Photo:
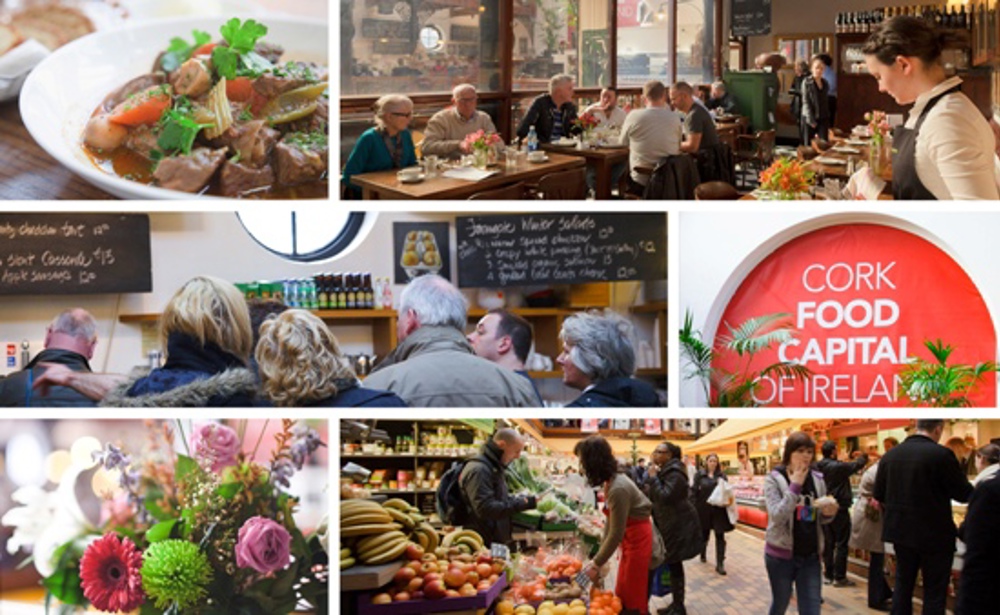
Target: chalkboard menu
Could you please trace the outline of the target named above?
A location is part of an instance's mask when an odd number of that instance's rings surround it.
[[[732,35],[737,36],[749,36],[770,34],[771,28],[771,0],[732,0]]]
[[[0,295],[89,294],[131,292],[147,292],[152,290],[149,217],[143,214],[0,213]]]
[[[493,215],[458,217],[456,223],[458,267],[458,282],[460,287],[499,287],[544,284],[568,284],[599,281],[662,280],[666,279],[666,215],[662,213],[620,214],[537,214]]]

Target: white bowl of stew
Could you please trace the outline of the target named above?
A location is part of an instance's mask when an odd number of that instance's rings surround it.
[[[180,18],[141,22],[119,30],[100,32],[82,38],[56,51],[33,70],[21,91],[20,108],[23,122],[37,143],[60,163],[93,185],[121,198],[132,199],[202,199],[223,198],[206,193],[195,194],[162,188],[123,177],[121,169],[115,172],[112,161],[99,159],[83,142],[83,133],[88,120],[107,95],[136,77],[151,72],[154,62],[173,37],[191,39],[194,29],[210,33],[213,41],[220,40],[219,29],[230,17]],[[268,30],[262,41],[284,47],[282,59],[328,65],[328,28],[326,24],[272,15],[239,15],[240,19],[252,18],[266,25]],[[286,190],[278,188],[266,198],[326,198],[325,179],[321,195],[315,186]]]

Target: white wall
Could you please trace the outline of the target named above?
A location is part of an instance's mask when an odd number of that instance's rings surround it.
[[[680,213],[679,277],[680,294],[678,315],[690,310],[694,315],[695,328],[702,331],[705,340],[714,339],[714,331],[725,303],[755,264],[791,237],[774,237],[800,225],[816,224],[829,215],[822,212],[751,212]],[[845,223],[860,220],[886,220],[892,218],[923,229],[922,235],[943,249],[963,267],[980,291],[996,322],[1000,305],[1000,276],[996,275],[996,238],[1000,231],[1000,213],[927,212],[921,213],[870,214],[858,213],[833,214],[839,222]],[[683,379],[679,384],[681,406],[704,405],[698,382]]]

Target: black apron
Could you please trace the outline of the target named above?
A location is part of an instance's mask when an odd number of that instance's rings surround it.
[[[893,130],[892,180],[893,196],[895,200],[938,200],[935,196],[925,187],[919,178],[916,168],[916,142],[920,129],[927,114],[937,103],[940,99],[949,94],[960,92],[960,85],[957,85],[930,99],[925,106],[912,129],[898,126]]]

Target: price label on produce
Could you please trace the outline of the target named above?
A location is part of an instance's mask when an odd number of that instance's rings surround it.
[[[508,546],[504,544],[500,543],[492,543],[490,548],[491,552],[491,556],[495,559],[502,559],[509,562],[510,556],[510,550]]]
[[[592,583],[591,579],[585,571],[581,571],[575,575],[574,579],[577,585],[585,592],[589,589]]]

